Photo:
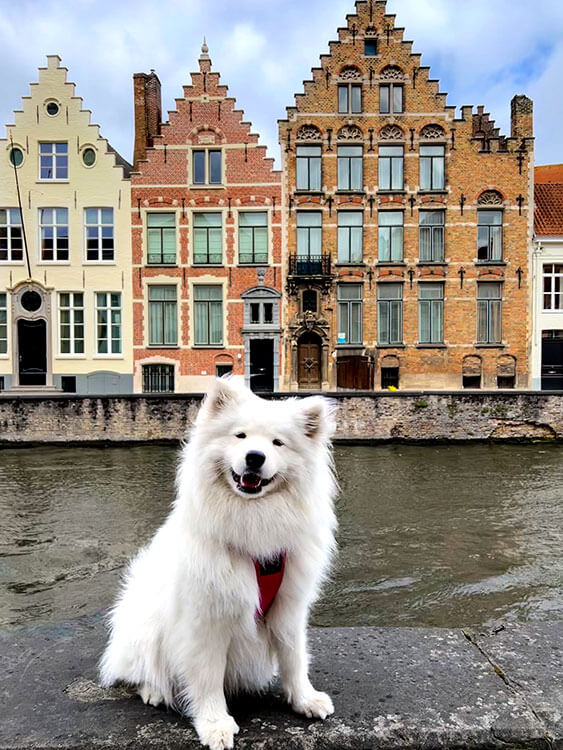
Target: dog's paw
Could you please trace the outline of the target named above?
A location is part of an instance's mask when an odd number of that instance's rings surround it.
[[[155,688],[145,684],[140,686],[138,690],[139,695],[145,704],[148,704],[156,707],[164,702],[164,698],[158,689]]]
[[[310,718],[317,718],[324,719],[328,716],[334,713],[334,707],[331,699],[326,693],[313,690],[301,696],[295,697],[292,701],[292,706],[293,710]]]
[[[234,735],[238,733],[239,727],[231,716],[227,715],[214,720],[200,720],[195,723],[195,727],[201,743],[212,750],[231,750],[234,746]]]

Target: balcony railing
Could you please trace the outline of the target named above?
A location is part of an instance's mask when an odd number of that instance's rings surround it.
[[[324,255],[309,256],[289,255],[289,276],[331,276],[331,257],[328,253]]]

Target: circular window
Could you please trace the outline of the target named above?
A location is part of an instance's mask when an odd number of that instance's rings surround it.
[[[96,151],[92,148],[85,148],[82,154],[82,158],[83,162],[87,167],[91,166],[95,163],[96,159]]]
[[[58,103],[54,101],[50,101],[46,103],[46,109],[47,113],[51,116],[56,116],[59,112],[60,108]]]
[[[11,164],[18,167],[23,163],[24,155],[22,149],[17,147],[13,147],[10,151],[9,156]]]
[[[38,310],[41,306],[42,300],[41,296],[35,291],[27,291],[22,295],[21,302],[22,306],[26,311],[30,312],[34,312]]]

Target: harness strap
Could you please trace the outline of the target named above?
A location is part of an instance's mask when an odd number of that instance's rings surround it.
[[[254,560],[260,600],[259,609],[256,613],[257,618],[264,618],[272,605],[282,583],[284,572],[286,555],[285,550],[273,559],[263,563],[257,560]]]

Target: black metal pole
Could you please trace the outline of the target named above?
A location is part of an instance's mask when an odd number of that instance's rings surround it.
[[[10,158],[13,164],[17,193],[18,203],[22,226],[22,231],[28,271],[28,278],[32,279],[31,269],[29,255],[25,226],[23,212],[19,183],[16,164],[15,163],[13,138],[10,132],[10,139],[11,147]]]

